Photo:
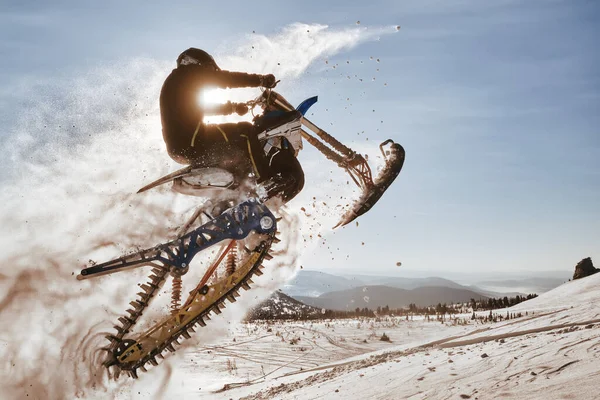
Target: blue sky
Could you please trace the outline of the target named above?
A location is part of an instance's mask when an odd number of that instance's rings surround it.
[[[407,158],[404,171],[376,208],[355,225],[327,235],[326,245],[308,248],[301,262],[307,268],[335,272],[367,272],[401,275],[402,269],[449,275],[504,271],[515,274],[525,271],[570,270],[581,258],[591,256],[600,264],[600,77],[598,46],[600,7],[595,1],[532,0],[528,1],[305,1],[292,6],[287,2],[153,2],[3,1],[0,19],[0,140],[7,140],[26,115],[36,112],[27,100],[32,91],[55,97],[69,90],[69,82],[97,67],[134,58],[171,62],[186,47],[194,46],[226,55],[253,32],[270,37],[294,22],[328,25],[332,29],[402,26],[398,33],[367,41],[327,58],[328,65],[321,58],[296,80],[281,85],[294,103],[316,93],[321,97],[310,118],[344,141],[369,146],[390,137],[406,147]],[[4,161],[4,179],[16,179],[12,174],[16,166]]]

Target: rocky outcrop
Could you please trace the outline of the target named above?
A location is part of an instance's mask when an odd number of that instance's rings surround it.
[[[278,290],[265,300],[250,310],[245,319],[249,321],[256,320],[293,319],[299,320],[308,319],[319,317],[323,314],[324,310],[307,305],[289,296]]]
[[[590,257],[582,259],[576,266],[575,271],[573,276],[573,280],[583,278],[594,274],[600,271],[600,269],[594,267],[592,261]]]

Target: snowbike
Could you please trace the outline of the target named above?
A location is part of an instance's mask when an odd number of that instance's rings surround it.
[[[262,276],[263,261],[273,258],[269,253],[271,246],[279,241],[276,236],[278,220],[268,206],[277,193],[267,192],[251,180],[248,185],[248,174],[235,173],[220,164],[184,167],[141,188],[139,193],[170,182],[175,192],[211,199],[198,207],[191,217],[179,230],[174,240],[103,263],[90,265],[80,271],[79,280],[146,266],[152,268],[146,282],[138,285],[141,290],[114,327],[116,333],[107,335],[106,357],[103,363],[116,379],[123,370],[136,379],[139,370],[146,371],[150,365],[156,366],[166,352],[174,352],[179,344],[198,328],[206,326],[211,314],[221,314],[226,301],[235,302],[240,289],[249,290],[253,275]],[[374,180],[370,168],[364,157],[345,146],[305,117],[306,112],[317,101],[317,97],[311,97],[298,105],[295,119],[267,129],[259,134],[259,140],[265,151],[291,145],[297,155],[305,140],[345,170],[362,191],[362,195],[342,217],[337,226],[343,226],[371,209],[398,175],[403,165],[405,154],[403,147],[388,139],[379,146],[387,163]],[[132,333],[134,327],[151,302],[157,295],[170,275],[172,279],[170,313],[142,332]],[[189,271],[192,260],[197,254],[219,244],[221,248],[210,266],[182,305],[182,277]],[[275,91],[268,89],[246,104],[252,109],[257,106],[264,111],[264,118],[294,110],[293,106]]]

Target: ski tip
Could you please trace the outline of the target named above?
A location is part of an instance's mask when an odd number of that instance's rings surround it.
[[[156,186],[153,182],[152,184],[147,185],[139,189],[136,193],[137,194],[142,193]]]
[[[374,180],[373,185],[364,190],[360,197],[342,217],[340,221],[333,229],[346,225],[350,223],[360,216],[371,210],[394,181],[401,171],[405,160],[405,151],[402,146],[389,139],[380,145],[382,153],[385,158],[385,165],[378,175]],[[383,148],[386,144],[390,144],[389,150],[385,151]]]
[[[356,219],[361,214],[357,214],[353,212],[345,215],[342,218],[332,229],[335,229],[339,227],[343,227]]]

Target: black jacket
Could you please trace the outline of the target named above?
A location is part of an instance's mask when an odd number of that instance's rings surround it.
[[[259,87],[261,83],[261,75],[238,72],[208,70],[197,65],[185,65],[174,69],[164,82],[160,96],[160,104],[163,133],[166,142],[189,142],[199,122],[203,120],[205,112],[197,101],[202,89],[209,87],[228,88],[251,87]],[[211,115],[215,112],[231,113],[233,110],[212,110]]]

